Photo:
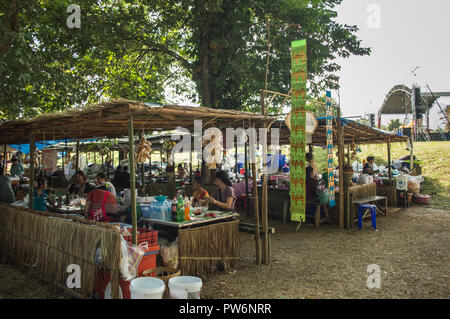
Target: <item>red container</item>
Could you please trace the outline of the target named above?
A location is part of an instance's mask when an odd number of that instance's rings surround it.
[[[139,264],[138,269],[138,277],[142,277],[144,271],[149,269],[156,268],[156,257],[159,252],[159,246],[152,246],[147,249],[142,259]]]
[[[137,241],[137,245],[147,242],[147,243],[149,247],[158,245],[157,244],[158,238],[158,231],[141,228],[138,228]],[[127,242],[132,243],[132,236],[124,236],[124,238]],[[131,234],[132,230],[133,229],[129,228],[128,230]]]
[[[428,195],[416,194],[414,196],[414,202],[424,204],[429,204],[429,203],[431,196]]]
[[[98,294],[101,299],[105,299],[105,291],[107,287],[111,289],[110,283],[111,279],[110,272],[102,269],[102,270],[98,272],[96,279],[95,286],[95,290]],[[123,280],[119,275],[119,287],[122,297],[122,299],[130,299],[131,295],[129,289],[130,281],[127,281]]]

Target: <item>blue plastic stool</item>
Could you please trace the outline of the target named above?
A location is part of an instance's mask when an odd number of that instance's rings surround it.
[[[371,214],[372,223],[372,227],[376,230],[376,207],[375,205],[365,204],[360,204],[358,208],[358,228],[361,229],[362,227],[362,220],[367,210],[370,210]]]

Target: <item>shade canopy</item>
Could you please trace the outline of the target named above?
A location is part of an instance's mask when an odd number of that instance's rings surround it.
[[[406,142],[406,137],[402,136],[359,123],[353,120],[341,118],[341,122],[344,134],[344,144],[348,145],[354,142],[359,145],[366,144],[379,144],[387,142],[388,137],[390,137],[390,142]],[[317,117],[318,125],[312,137],[312,144],[316,146],[327,146],[326,133],[326,117]],[[290,132],[284,122],[285,121],[277,121],[271,127],[281,127],[280,139],[280,143],[285,145],[290,143],[289,140]],[[335,145],[337,140],[337,119],[335,116],[332,121],[333,125],[333,138]]]
[[[81,139],[100,137],[122,137],[128,135],[128,120],[132,114],[134,121],[134,128],[136,132],[163,131],[171,130],[181,127],[188,129],[193,132],[194,120],[201,120],[204,128],[214,126],[221,128],[234,127],[248,127],[252,121],[258,129],[265,122],[272,122],[276,118],[271,116],[264,116],[248,112],[187,106],[171,105],[161,105],[125,100],[117,100],[111,102],[98,104],[83,108],[73,109],[63,112],[44,114],[31,119],[24,119],[7,121],[0,124],[0,144],[17,144],[28,143],[31,133],[36,141],[50,140]]]

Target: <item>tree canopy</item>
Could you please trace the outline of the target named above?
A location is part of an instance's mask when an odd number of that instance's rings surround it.
[[[80,1],[80,28],[69,28],[66,22],[71,13],[67,8],[72,1],[64,0],[5,0],[0,3],[0,74],[2,81],[0,92],[0,114],[2,118],[25,117],[118,97],[146,101],[165,102],[169,88],[179,100],[189,100],[209,107],[255,110],[259,110],[259,90],[264,88],[267,52],[267,33],[271,35],[270,59],[267,89],[287,93],[290,86],[290,41],[306,38],[308,46],[309,95],[322,97],[324,89],[338,89],[338,78],[335,73],[341,68],[334,60],[338,57],[369,54],[371,49],[362,47],[356,36],[357,27],[337,23],[335,8],[343,0],[280,0],[275,6],[272,0],[90,0]],[[300,24],[300,26],[286,27],[291,24]],[[282,101],[275,99],[275,106]]]

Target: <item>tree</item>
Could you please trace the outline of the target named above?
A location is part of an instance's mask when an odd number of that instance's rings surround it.
[[[306,38],[308,45],[308,71],[311,96],[320,97],[325,88],[334,89],[338,88],[338,78],[334,73],[341,68],[333,61],[338,57],[370,54],[370,49],[361,47],[356,35],[357,27],[337,24],[335,8],[343,0],[279,0],[275,6],[272,0],[91,0],[80,1],[81,15],[81,29],[71,29],[66,26],[68,0],[43,0],[39,1],[5,0],[0,5],[0,34],[0,75],[3,85],[0,89],[0,110],[5,118],[29,116],[118,97],[164,103],[167,86],[174,88],[176,93],[206,106],[259,111],[259,91],[264,85],[267,51],[267,32],[272,35],[268,81],[271,90],[287,93],[290,86],[290,45],[292,40]],[[301,24],[301,28],[285,28],[285,24]],[[189,81],[195,82],[195,91],[188,86]],[[275,105],[282,99],[275,99]],[[271,24],[267,30],[267,20]]]
[[[394,131],[394,130],[399,128],[401,127],[401,123],[399,119],[394,119],[396,120],[392,120],[389,122],[388,129],[390,131]]]

